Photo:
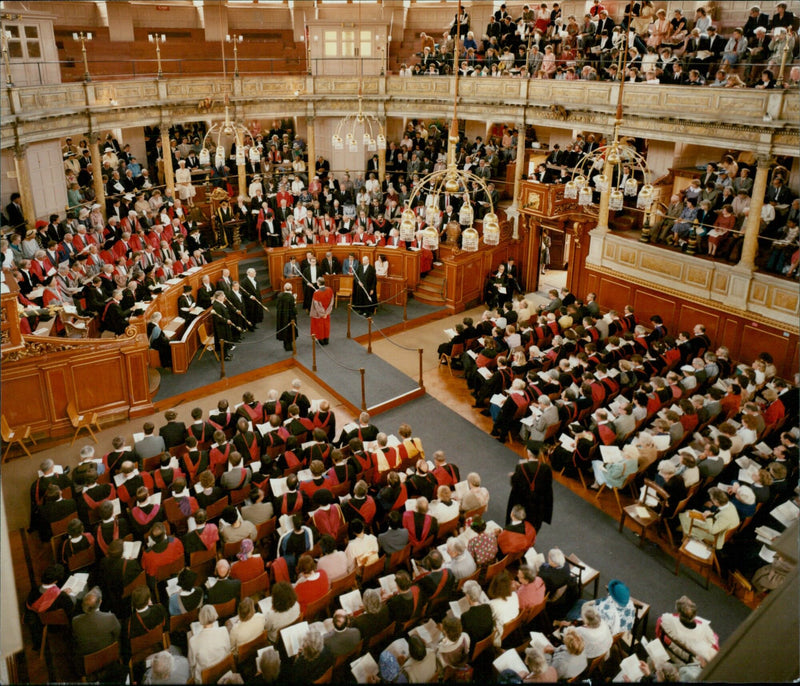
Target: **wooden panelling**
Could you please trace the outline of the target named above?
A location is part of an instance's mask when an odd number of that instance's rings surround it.
[[[39,375],[35,370],[17,375],[9,373],[4,369],[2,382],[3,404],[3,413],[11,426],[37,425],[39,424],[46,425],[50,416],[45,388],[40,383]],[[19,399],[25,399],[21,403]]]
[[[762,352],[768,352],[778,364],[778,369],[782,366],[782,362],[789,359],[793,347],[791,337],[778,331],[772,330],[765,326],[755,322],[748,322],[743,326],[741,336],[741,345],[739,353],[739,357],[742,361],[749,362],[753,360]]]
[[[101,420],[126,414],[130,417],[152,412],[153,406],[149,394],[147,359],[149,348],[145,336],[115,339],[95,339],[31,338],[26,350],[6,355],[3,361],[2,396],[3,411],[12,428],[30,425],[36,435],[58,436],[68,434],[72,429],[66,410],[70,401],[81,414],[97,412]]]
[[[69,369],[73,385],[77,389],[78,405],[78,412],[84,412],[91,408],[102,406],[109,407],[115,405],[124,405],[127,401],[124,359],[119,354],[115,356],[72,363]]]
[[[44,372],[47,391],[50,407],[50,416],[52,420],[64,419],[68,416],[66,410],[70,399],[73,399],[74,394],[68,384],[67,373],[69,369],[69,364],[61,364],[49,368]],[[81,395],[75,399],[75,405],[78,412],[84,412],[87,406],[81,402]],[[80,358],[75,358],[72,362]]]
[[[739,356],[739,352],[741,344],[741,329],[739,321],[730,317],[726,317],[723,325],[721,337],[717,341],[717,346],[724,346],[728,348],[731,358],[736,360]]]
[[[298,265],[306,258],[306,252],[312,252],[316,257],[319,264],[329,250],[338,259],[340,264],[353,252],[359,261],[363,255],[367,255],[373,265],[377,255],[384,255],[389,263],[389,276],[405,278],[407,290],[413,290],[420,281],[419,264],[419,252],[381,246],[376,247],[343,245],[315,245],[306,247],[290,248],[270,248],[266,251],[272,288],[279,292],[283,284],[283,269],[292,256],[296,257]]]
[[[670,330],[674,330],[674,326],[676,303],[670,298],[663,296],[651,291],[646,291],[637,286],[633,306],[638,319],[646,324],[651,316],[656,314],[662,317],[665,323],[669,322],[668,326]],[[598,299],[602,305],[603,301],[598,294]]]
[[[691,334],[696,324],[704,324],[706,328],[706,334],[713,340],[717,340],[720,327],[721,316],[720,316],[689,304],[684,304],[680,309],[676,325],[675,334],[682,330],[687,331]]]
[[[583,296],[590,291],[596,292],[602,310],[615,309],[620,311],[625,304],[632,304],[639,321],[646,325],[650,316],[657,314],[662,317],[670,333],[675,334],[681,330],[692,331],[695,324],[704,324],[712,343],[712,348],[725,345],[729,350],[731,359],[748,363],[755,359],[761,352],[768,352],[774,359],[779,375],[791,380],[798,369],[798,347],[800,339],[796,334],[787,332],[779,325],[771,325],[765,322],[755,322],[751,316],[738,316],[733,313],[722,313],[711,303],[705,304],[664,294],[656,288],[627,283],[616,277],[587,268],[584,273],[584,283],[575,289],[576,294]]]

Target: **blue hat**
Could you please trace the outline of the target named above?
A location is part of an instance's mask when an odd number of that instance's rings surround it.
[[[608,587],[609,594],[618,605],[623,606],[627,605],[630,599],[630,592],[627,586],[621,581],[617,579],[614,579],[609,582]]]

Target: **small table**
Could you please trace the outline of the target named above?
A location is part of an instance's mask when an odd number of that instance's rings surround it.
[[[589,566],[578,558],[575,554],[569,554],[566,558],[570,564],[579,568],[581,587],[582,592],[589,584],[594,584],[593,593],[593,598],[597,600],[600,574],[599,571]]]

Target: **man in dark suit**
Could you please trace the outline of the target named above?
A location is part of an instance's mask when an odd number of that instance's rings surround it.
[[[10,201],[6,206],[5,211],[10,226],[14,228],[15,232],[24,237],[26,232],[25,218],[22,209],[20,193],[16,192],[11,194]]]
[[[233,280],[231,278],[229,269],[226,268],[222,270],[221,278],[217,282],[216,287],[218,291],[223,291],[228,297],[232,289]]]
[[[159,434],[163,440],[166,450],[183,444],[187,434],[185,423],[177,421],[177,414],[174,410],[170,410],[165,413],[165,417],[167,424],[159,428]]]
[[[773,179],[765,194],[765,203],[768,203],[774,200],[777,205],[789,205],[792,199],[792,193],[790,189],[785,186],[783,178],[776,175]]]
[[[334,256],[332,252],[328,251],[323,259],[321,264],[322,268],[322,276],[336,274],[341,273],[341,264],[337,257]]]
[[[76,502],[72,499],[63,499],[61,489],[56,483],[51,483],[47,488],[44,497],[44,501],[40,509],[39,528],[40,539],[44,542],[49,541],[52,536],[51,524],[67,517],[68,515],[77,513],[77,507]]]
[[[298,406],[300,417],[307,417],[309,412],[310,402],[306,395],[302,393],[302,382],[298,379],[294,379],[291,384],[291,389],[284,391],[279,399],[282,408],[287,408],[294,404]]]
[[[128,623],[128,630],[127,635],[128,639],[135,638],[143,635],[158,626],[166,627],[168,617],[167,612],[163,605],[151,602],[152,598],[149,587],[144,584],[135,588],[131,596],[133,611]]]
[[[101,599],[101,593],[93,589],[84,596],[82,603],[83,613],[74,617],[72,621],[72,632],[77,654],[83,656],[99,651],[115,642],[119,639],[121,628],[120,622],[113,613],[100,611]]]
[[[349,625],[349,617],[343,609],[339,609],[334,612],[333,619],[333,630],[324,635],[324,643],[334,656],[350,654],[361,641],[361,635],[358,629]]]
[[[219,352],[221,345],[221,341],[225,341],[225,360],[232,360],[232,353],[235,347],[232,343],[233,340],[231,316],[225,303],[225,293],[221,290],[217,290],[214,294],[212,302],[212,315],[214,331],[214,338],[215,350]]]
[[[100,562],[100,572],[98,576],[98,583],[103,594],[102,606],[117,616],[125,614],[125,610],[129,608],[129,603],[122,596],[126,585],[130,583],[138,576],[142,569],[137,560],[128,560],[123,558],[123,541],[118,538],[113,540],[108,544],[107,555]]]
[[[256,272],[254,268],[249,268],[246,273],[245,277],[240,281],[240,290],[244,303],[244,313],[249,322],[251,322],[253,328],[257,328],[258,323],[262,322],[264,318],[264,308],[261,303],[261,292],[256,277]]]
[[[233,579],[229,578],[231,565],[227,560],[223,559],[218,561],[215,570],[216,578],[209,579],[208,585],[208,589],[206,593],[206,603],[215,605],[225,603],[235,598],[238,606],[238,600],[240,595],[241,581],[237,579]],[[213,584],[209,584],[214,579]]]

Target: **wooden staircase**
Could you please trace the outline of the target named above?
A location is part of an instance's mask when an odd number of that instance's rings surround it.
[[[446,284],[446,279],[444,266],[435,264],[430,272],[422,278],[413,293],[413,297],[420,302],[427,304],[441,306],[445,305],[445,299],[444,295]]]

